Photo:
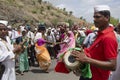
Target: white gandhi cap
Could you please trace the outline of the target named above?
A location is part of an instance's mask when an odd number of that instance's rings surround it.
[[[5,25],[6,27],[8,25],[8,21],[2,20],[0,20],[0,23]]]
[[[94,8],[94,12],[105,11],[105,10],[110,11],[110,7],[107,5],[96,5]]]

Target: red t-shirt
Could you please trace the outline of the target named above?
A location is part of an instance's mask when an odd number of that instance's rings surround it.
[[[113,31],[114,30],[113,27],[109,27],[107,28],[101,32],[98,32],[98,35],[94,43],[92,44],[90,48],[88,48],[88,50],[90,54],[91,58],[102,61],[106,61],[112,59],[116,59],[117,55],[117,49],[118,45],[117,44],[117,40]],[[109,70],[106,70],[96,67],[92,65],[91,66],[92,76],[92,80],[108,80],[108,79],[110,72]]]

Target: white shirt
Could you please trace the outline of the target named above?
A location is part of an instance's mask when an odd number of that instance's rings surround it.
[[[87,48],[91,46],[90,45],[93,43],[94,39],[95,35],[96,37],[96,33],[93,32],[93,33],[88,34],[88,35],[83,42],[83,44],[87,46]]]
[[[12,30],[11,35],[11,39],[17,39],[15,38],[19,37],[19,35],[17,31],[16,30]]]
[[[34,41],[35,42],[40,38],[42,38],[42,33],[41,32],[37,32],[35,36]]]
[[[14,49],[12,44],[11,46],[11,42],[9,38],[10,37],[6,37],[7,42],[3,41],[0,37],[0,62],[4,62],[4,60],[8,60],[14,58],[15,56],[13,52],[13,48]]]
[[[34,33],[30,31],[28,31],[27,36],[29,38],[31,38],[31,44],[34,45]]]
[[[15,59],[11,59],[15,57],[15,53],[14,55],[13,50],[14,49],[12,44],[11,46],[11,42],[9,38],[10,37],[6,37],[6,40],[8,41],[3,41],[0,37],[0,62],[3,62],[1,63],[5,65],[5,72],[4,72],[1,80],[16,80],[15,69]]]

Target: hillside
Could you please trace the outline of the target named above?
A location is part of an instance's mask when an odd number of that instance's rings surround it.
[[[48,2],[44,2],[40,3],[39,0],[0,0],[0,19],[4,19],[9,21],[9,23],[16,27],[20,24],[26,23],[31,24],[35,26],[37,24],[35,23],[44,22],[48,25],[55,25],[59,23],[57,22],[63,22],[78,23],[83,23],[84,21],[77,18],[72,15],[72,12],[67,12],[67,11],[56,8],[50,3]]]

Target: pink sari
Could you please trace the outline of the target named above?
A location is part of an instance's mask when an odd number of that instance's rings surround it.
[[[56,63],[55,70],[56,72],[65,73],[69,73],[70,72],[67,68],[62,60],[65,52],[66,52],[70,49],[68,48],[75,48],[75,39],[74,35],[72,31],[69,31],[70,35],[68,38],[69,40],[67,44],[63,43],[65,44],[60,44],[61,49],[57,56],[58,60],[57,65]],[[64,35],[63,34],[63,36],[64,36]]]
[[[70,48],[75,48],[75,39],[74,35],[72,31],[69,31],[70,35],[69,37],[68,37],[70,41],[69,40],[68,44],[63,43],[65,44],[60,44],[61,49],[58,54],[57,57],[58,59],[62,54],[63,56],[65,52]]]

